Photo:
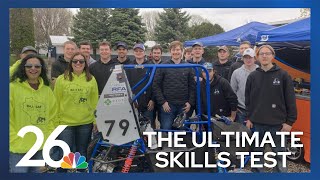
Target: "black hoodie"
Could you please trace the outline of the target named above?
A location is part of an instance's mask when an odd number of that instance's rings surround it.
[[[62,74],[64,73],[68,66],[69,62],[68,62],[65,60],[63,55],[60,55],[56,61],[52,63],[51,70],[51,78],[56,78]]]
[[[126,73],[131,87],[135,86],[137,83],[145,77],[146,73],[148,70],[148,68],[139,68],[135,69],[126,69]],[[147,89],[138,99],[138,108],[139,112],[143,112],[147,111],[149,101],[152,100],[152,83]],[[147,79],[134,90],[132,90],[132,93],[136,95],[141,91],[144,86],[148,83],[149,79],[148,77]],[[149,64],[153,64],[153,62],[151,62],[145,59],[145,60],[142,64],[144,65]],[[138,65],[137,61],[135,59],[132,61],[134,65]]]
[[[124,62],[120,62],[118,59],[118,57],[113,58],[112,60],[116,61],[120,64],[127,65],[132,64],[132,62],[130,58],[128,56],[127,58]]]
[[[236,111],[238,103],[236,94],[235,94],[230,85],[228,81],[220,76],[215,74],[213,78],[214,78],[212,82],[210,84],[210,104],[211,116],[218,115],[229,116],[231,115],[231,111]],[[201,108],[202,113],[207,114],[206,86],[206,82],[204,79],[201,83]]]
[[[217,74],[221,76],[227,80],[228,80],[228,76],[230,68],[231,64],[232,66],[232,61],[228,60],[226,63],[222,64],[221,64],[219,60],[218,60],[213,63],[214,69],[215,69]]]
[[[272,68],[266,72],[260,68],[253,72],[249,75],[246,83],[245,98],[245,103],[247,108],[248,114],[248,119],[254,123],[264,124],[269,125],[280,125],[283,123],[288,123],[286,124],[291,125],[296,121],[297,115],[296,101],[295,96],[293,83],[291,78],[289,74],[275,64]]]
[[[115,65],[119,64],[118,61],[111,59],[108,63],[104,63],[100,60],[94,63],[89,66],[90,73],[94,76],[97,82],[98,87],[99,95],[101,94],[109,78],[112,73],[113,68],[114,70]]]

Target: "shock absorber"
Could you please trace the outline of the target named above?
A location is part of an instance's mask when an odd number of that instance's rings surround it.
[[[134,157],[136,154],[138,147],[138,141],[136,140],[131,147],[128,155],[126,159],[123,167],[121,172],[124,173],[128,173],[130,170]]]

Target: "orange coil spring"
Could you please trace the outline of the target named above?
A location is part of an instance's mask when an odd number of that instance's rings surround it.
[[[124,173],[128,173],[131,167],[133,160],[134,157],[137,151],[138,147],[135,143],[131,146],[131,147],[128,155],[125,161],[125,163],[123,167],[121,172]]]

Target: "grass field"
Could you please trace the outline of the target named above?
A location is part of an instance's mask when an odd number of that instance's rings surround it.
[[[15,56],[17,55],[10,55],[10,60],[9,64],[10,66],[13,65],[16,61],[17,60],[19,59]]]

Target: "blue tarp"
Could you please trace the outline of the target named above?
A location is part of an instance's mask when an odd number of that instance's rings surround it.
[[[274,26],[258,22],[252,22],[224,33],[202,38],[188,41],[185,42],[185,46],[191,46],[196,42],[201,42],[206,46],[218,46],[222,45],[235,46],[239,46],[241,41],[249,41],[252,43],[250,44],[255,44],[256,36],[259,31],[262,31],[274,28]]]
[[[259,31],[257,37],[256,42],[262,43],[273,44],[273,46],[294,47],[298,47],[302,48],[309,47],[310,45],[310,18],[307,18],[302,20],[298,21],[285,25],[279,27],[264,31]]]
[[[262,31],[258,33],[257,38],[257,45],[270,44],[276,51],[276,58],[282,62],[298,70],[305,72],[310,73],[310,18],[306,18],[292,23],[271,29],[266,31]]]

